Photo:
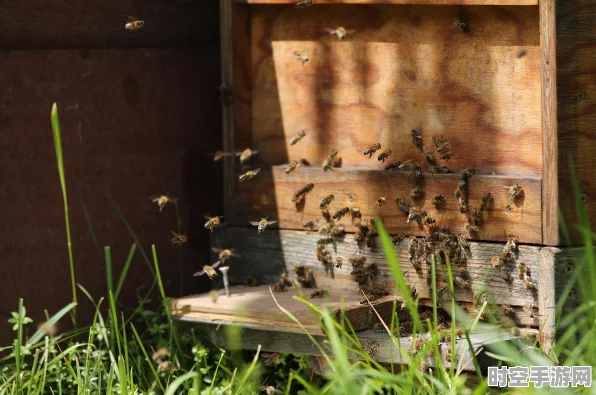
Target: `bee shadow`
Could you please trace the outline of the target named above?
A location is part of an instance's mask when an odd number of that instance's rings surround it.
[[[512,203],[518,208],[520,208],[524,205],[525,199],[525,191],[522,190],[519,197],[514,198]]]
[[[305,207],[305,203],[306,199],[305,198],[296,202],[295,205],[297,212],[303,212]]]

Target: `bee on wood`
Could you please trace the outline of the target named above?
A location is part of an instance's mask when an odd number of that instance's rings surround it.
[[[525,276],[523,280],[524,285],[526,288],[530,290],[535,291],[537,290],[537,288],[535,284],[531,279],[526,276]]]
[[[466,289],[470,288],[471,285],[470,282],[459,276],[455,276],[454,278],[454,282],[457,287],[459,288]]]
[[[410,355],[415,356],[421,351],[424,346],[425,342],[423,338],[420,334],[414,334],[414,336],[410,337],[411,342],[411,348],[408,352]]]
[[[165,195],[153,195],[148,198],[152,200],[152,202],[157,202],[159,209],[161,213],[165,207],[167,203],[175,203],[179,200],[176,198]]]
[[[411,223],[409,222],[413,221],[417,222],[420,226],[422,223],[422,221],[427,215],[426,211],[421,211],[421,213],[417,207],[410,207],[407,223]]]
[[[265,218],[261,218],[261,220],[257,222],[255,222],[251,221],[250,224],[257,227],[258,232],[261,233],[265,231],[268,225],[270,225],[274,224],[278,222],[277,220],[268,221],[266,216]]]
[[[408,179],[418,179],[423,178],[424,175],[423,174],[420,170],[414,169],[416,170],[412,170],[407,176]]]
[[[513,317],[515,316],[515,311],[511,306],[507,305],[502,305],[501,308],[501,310],[506,316]]]
[[[516,53],[516,57],[519,59],[525,56],[526,54],[527,56],[527,51],[526,49],[522,49],[520,50]]]
[[[331,194],[327,196],[320,202],[320,208],[323,209],[330,205],[329,204],[334,200],[334,196],[335,195]]]
[[[304,138],[306,134],[304,130],[300,130],[290,141],[290,145],[294,145],[300,141]]]
[[[252,272],[246,279],[244,282],[244,285],[251,287],[256,287],[258,284],[258,277],[256,273]]]
[[[306,8],[312,6],[313,4],[313,0],[300,0],[296,3],[295,8],[300,9]]]
[[[374,358],[380,348],[380,344],[375,341],[374,341],[368,345],[365,349],[366,352],[369,356]]]
[[[213,247],[212,250],[213,252],[218,253],[218,257],[219,261],[223,264],[229,259],[234,256],[238,256],[237,255],[234,251],[235,250],[225,249],[220,249]]]
[[[511,335],[516,336],[520,336],[521,332],[519,328],[510,320],[508,320],[498,325],[500,326],[508,331]]]
[[[397,161],[399,162],[394,162],[389,164],[385,166],[384,170],[386,171],[389,170],[393,170],[398,169],[401,164],[401,162]]]
[[[513,202],[522,196],[523,192],[523,188],[516,183],[515,185],[503,187],[508,189],[508,196],[510,201]]]
[[[343,258],[341,257],[336,257],[336,261],[335,266],[337,268],[342,268],[343,262]]]
[[[207,274],[207,275],[210,279],[214,279],[212,278],[219,275],[217,273],[214,269],[218,267],[219,266],[219,262],[217,262],[211,266],[207,265],[203,265],[203,270],[195,273],[194,272],[193,276],[202,276],[203,274]]]
[[[316,250],[316,254],[317,258],[320,262],[326,266],[331,262],[331,255],[326,248],[325,245],[318,244]]]
[[[274,364],[278,361],[280,357],[277,353],[274,353],[270,355],[265,362],[265,366],[270,366]]]
[[[386,200],[386,198],[384,197],[379,197],[376,202],[378,206],[379,207],[383,206],[385,204]]]
[[[426,146],[423,146],[423,152],[426,160],[430,165],[435,166],[436,166],[436,160],[432,153],[431,152],[427,150]]]
[[[466,180],[470,178],[476,174],[476,170],[473,168],[468,168],[460,172],[460,179],[462,180]]]
[[[462,193],[462,189],[458,187],[455,191],[454,195],[455,197],[460,198]]]
[[[379,143],[377,143],[369,147],[364,151],[364,155],[369,155],[369,158],[371,158],[374,153],[380,149],[381,149],[381,144]]]
[[[329,170],[333,170],[332,166],[336,163],[336,158],[338,154],[338,151],[334,149],[331,153],[324,161],[322,165],[323,170],[325,171]]]
[[[421,270],[421,266],[419,260],[419,244],[418,240],[414,237],[412,237],[408,251],[408,257],[411,264],[414,268],[417,271]]]
[[[431,203],[434,207],[438,207],[444,205],[446,202],[445,198],[443,194],[439,194],[432,197],[434,198],[431,199]]]
[[[367,259],[366,256],[360,255],[355,255],[358,253],[356,253],[349,258],[349,262],[352,264],[353,268],[357,268],[363,266],[365,263]]]
[[[306,228],[311,229],[309,230],[314,231],[315,227],[316,227],[319,221],[320,220],[317,219],[313,220],[307,221],[303,223],[303,227]]]
[[[221,226],[221,221],[220,221],[223,216],[219,216],[211,217],[205,216],[205,217],[208,221],[204,224],[204,228],[209,230],[212,231],[216,227]]]
[[[416,188],[410,190],[410,198],[414,200],[415,200],[421,197],[422,193],[420,186],[416,186]]]
[[[350,213],[353,219],[360,218],[361,216],[361,212],[359,208],[355,207],[351,207],[349,210]]]
[[[476,226],[478,226],[480,225],[481,215],[482,212],[476,208],[475,207],[472,211],[471,216],[471,223]]]
[[[520,262],[518,266],[518,277],[520,280],[524,280],[525,277],[527,272],[527,266],[525,263],[521,262]]]
[[[129,15],[127,15],[127,19],[130,21],[125,24],[125,29],[127,30],[134,31],[138,30],[144,27],[145,25],[145,21],[139,19]]]
[[[326,235],[330,233],[332,228],[335,226],[333,222],[330,222],[320,228],[318,232],[318,233],[322,235]]]
[[[261,168],[258,168],[254,170],[250,170],[243,174],[239,176],[238,180],[240,181],[238,182],[242,182],[253,179],[261,170]]]
[[[377,275],[378,271],[377,264],[373,263],[368,266],[354,269],[351,274],[355,276],[355,281],[360,285],[365,285],[368,281],[373,279],[373,277]]]
[[[297,191],[292,200],[292,202],[297,203],[301,202],[308,193],[311,192],[314,187],[314,183],[309,183],[304,187]]]
[[[461,197],[458,200],[459,207],[460,209],[460,213],[468,213],[469,211],[466,200]]]
[[[340,237],[344,235],[345,231],[345,229],[343,225],[339,224],[337,225],[335,225],[331,228],[329,233],[330,233],[332,237]]]
[[[398,247],[404,239],[405,239],[414,235],[411,234],[399,234],[392,239],[392,242],[395,247]]]
[[[377,235],[375,231],[370,231],[370,230],[366,233],[365,238],[365,242],[367,246],[367,247],[372,248],[376,247],[375,246],[376,237]]]
[[[284,271],[280,277],[279,283],[280,282],[286,285],[287,286],[291,286],[292,284],[292,283],[288,275]]]
[[[414,161],[415,160],[410,159],[405,162],[401,163],[398,167],[399,170],[411,170],[409,171],[417,170],[421,170],[421,166]]]
[[[311,293],[310,297],[313,298],[321,298],[330,296],[328,291],[323,289],[324,290],[317,290],[312,293]]]
[[[443,153],[442,153],[440,157],[441,159],[446,161],[447,163],[451,158],[453,154],[451,153],[453,152],[448,151]]]
[[[412,141],[414,145],[418,148],[420,148],[422,144],[421,127],[418,128],[411,131]]]
[[[436,223],[436,220],[434,218],[430,217],[426,217],[424,221],[424,222],[426,225],[430,225]]]
[[[356,32],[355,30],[346,29],[343,27],[336,27],[335,29],[327,28],[325,29],[328,33],[332,35],[336,35],[340,40],[343,40],[348,34],[352,34]]]
[[[213,158],[214,162],[218,162],[226,156],[231,156],[234,154],[221,151],[217,151],[213,154],[214,160]]]
[[[274,292],[285,292],[287,291],[287,287],[284,282],[279,281],[281,282],[276,283],[273,289]]]
[[[309,57],[306,55],[305,55],[303,51],[294,51],[293,53],[296,58],[302,62],[302,63],[304,67],[305,63],[309,61]]]
[[[467,181],[465,180],[460,180],[458,183],[458,187],[457,187],[458,189],[463,191],[463,190],[466,186],[467,185]]]
[[[318,245],[332,244],[333,242],[333,238],[331,237],[323,237],[325,238],[318,239],[317,242]]]
[[[451,173],[447,166],[430,166],[428,172],[431,174],[444,174]]]
[[[404,198],[397,198],[396,201],[396,203],[399,209],[403,214],[407,216],[409,215],[410,205],[407,203],[406,202]]]
[[[295,160],[288,164],[285,171],[287,175],[288,174],[292,172],[298,167],[300,166],[300,163],[297,161]]]
[[[515,254],[517,250],[517,239],[516,235],[510,234],[508,237],[508,241],[504,247],[503,251],[511,255]]]
[[[240,164],[244,164],[248,162],[252,156],[258,154],[258,151],[254,150],[249,149],[251,148],[247,148],[241,152],[238,152],[234,155],[239,156],[239,158]]]
[[[377,297],[373,295],[367,295],[368,300],[366,298],[361,301],[360,302],[361,305],[364,305],[369,303],[370,301],[370,304],[374,304],[378,303]]]
[[[350,212],[350,208],[349,207],[345,207],[339,210],[334,213],[332,218],[336,220],[341,220],[342,217],[346,215]]]
[[[461,31],[465,33],[468,33],[469,31],[469,27],[465,22],[460,19],[456,19],[455,22],[456,27]]]
[[[384,163],[387,158],[391,155],[392,151],[391,149],[387,149],[381,153],[378,157],[378,161],[382,161]]]
[[[442,142],[442,139],[439,137],[433,137],[433,142],[435,145],[437,152],[441,153],[443,151],[451,147],[451,142],[448,141]]]
[[[530,317],[531,318],[535,317],[534,316],[534,307],[531,305],[527,305],[523,306],[523,311],[527,313]]]
[[[470,247],[470,243],[463,233],[461,233],[457,235],[458,244],[460,247],[465,249]]]
[[[474,233],[478,233],[479,231],[479,227],[471,224],[470,223],[466,223],[464,227],[465,232],[466,232],[469,234]]]

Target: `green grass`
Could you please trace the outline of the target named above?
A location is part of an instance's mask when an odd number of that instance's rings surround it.
[[[395,282],[396,293],[405,298],[407,309],[414,323],[414,337],[425,333],[428,338],[418,353],[412,353],[399,342],[400,324],[396,301],[390,322],[380,322],[395,356],[405,361],[404,365],[380,364],[369,353],[343,314],[337,322],[330,312],[313,305],[303,295],[295,298],[305,304],[319,320],[327,339],[319,344],[290,311],[277,306],[304,331],[330,367],[324,377],[313,376],[308,357],[283,355],[269,367],[263,363],[267,357],[259,351],[221,350],[193,328],[174,321],[169,310],[169,299],[164,290],[157,250],[151,245],[151,256],[146,254],[138,238],[107,190],[91,172],[93,178],[129,230],[134,241],[119,273],[115,273],[110,246],[103,249],[107,288],[104,297],[95,297],[75,280],[58,112],[55,104],[52,111],[52,125],[64,206],[73,302],[47,318],[46,324],[32,331],[32,320],[26,316],[25,300],[19,299],[9,322],[14,325],[15,338],[12,344],[0,349],[4,353],[0,360],[0,394],[247,394],[262,393],[261,386],[273,385],[284,394],[390,394],[483,394],[488,392],[488,384],[476,359],[471,360],[475,371],[463,372],[461,359],[446,367],[438,357],[440,336],[438,316],[443,308],[451,314],[451,349],[455,348],[455,324],[465,330],[458,347],[471,347],[470,334],[479,328],[495,327],[471,318],[458,307],[453,295],[453,278],[450,262],[442,262],[436,255],[432,261],[432,318],[422,319],[386,230],[377,217],[376,224],[380,240]],[[592,249],[593,236],[579,192],[579,186],[574,183],[585,252],[576,262],[575,270],[557,306],[558,341],[549,356],[542,354],[536,344],[502,343],[489,347],[488,353],[509,366],[554,365],[596,365],[596,335],[593,330],[596,319],[596,260]],[[138,306],[130,312],[117,302],[138,250],[154,275],[154,283],[144,291],[138,290]],[[97,309],[89,326],[78,325],[71,333],[56,334],[51,329],[69,313],[76,323],[77,291],[86,297]],[[439,302],[434,274],[440,270],[447,273],[450,297]],[[563,313],[570,289],[578,289],[582,302],[576,309]],[[101,252],[100,244],[80,193],[79,198],[96,249]],[[235,327],[228,327],[229,345],[239,344],[242,331]],[[493,307],[492,299],[488,294],[486,299],[478,300],[479,315]],[[431,357],[431,370],[419,370],[424,357]],[[549,393],[549,390],[521,389],[515,389],[515,393]],[[564,235],[568,234],[564,218],[560,218]],[[550,393],[571,393],[572,389],[560,389]],[[168,350],[159,358],[154,358],[157,350]],[[371,312],[380,319],[374,305],[370,305]],[[514,389],[505,389],[505,393],[513,393]]]

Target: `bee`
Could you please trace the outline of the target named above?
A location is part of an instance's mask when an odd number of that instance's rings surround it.
[[[363,266],[365,263],[367,259],[366,256],[360,255],[356,255],[356,253],[350,257],[349,260],[349,261],[355,269]]]
[[[205,216],[205,217],[208,221],[204,224],[204,228],[212,231],[216,227],[221,226],[221,218],[223,218],[223,216],[219,216],[211,217]]]
[[[466,200],[461,197],[460,197],[458,201],[460,210],[460,213],[465,213],[469,212],[469,208],[468,208]]]
[[[153,195],[149,197],[152,201],[153,202],[157,202],[159,209],[161,213],[165,207],[167,203],[175,203],[179,200],[176,198],[165,195]]]
[[[301,9],[309,7],[313,5],[313,0],[300,0],[296,3],[295,7],[298,9]]]
[[[323,209],[327,207],[334,199],[334,195],[332,194],[331,194],[327,196],[320,202],[320,208]]]
[[[516,235],[511,234],[508,236],[508,240],[503,250],[503,251],[511,254],[514,254],[517,249],[517,239]]]
[[[309,183],[304,187],[297,191],[292,200],[293,202],[298,203],[302,201],[306,195],[307,194],[314,188],[314,184],[313,183]]]
[[[480,224],[481,211],[476,208],[475,207],[472,211],[471,216],[471,223],[476,226],[479,226]]]
[[[326,249],[325,245],[319,244],[318,243],[316,251],[317,259],[322,263],[326,265],[330,260],[331,256],[327,249]]]
[[[219,275],[217,273],[214,269],[218,267],[220,262],[216,262],[216,263],[210,266],[209,265],[205,265],[203,266],[203,270],[195,273],[194,272],[193,276],[202,276],[203,274],[207,274],[207,275],[210,279],[214,279],[212,278]]]
[[[454,282],[457,287],[465,289],[470,288],[470,282],[459,276],[455,276],[454,278]]]
[[[433,142],[435,145],[437,152],[441,153],[443,151],[451,147],[451,142],[447,141],[443,142],[441,138],[439,137],[433,137]]]
[[[321,298],[330,296],[328,291],[323,289],[324,290],[317,290],[312,293],[311,293],[310,297],[313,298]]]
[[[396,201],[396,203],[399,209],[403,214],[407,216],[409,215],[410,205],[406,203],[405,199],[403,198],[397,198]]]
[[[440,157],[441,159],[446,161],[447,162],[451,159],[452,155],[452,152],[448,151],[443,153],[442,153]]]
[[[306,134],[304,130],[300,131],[290,140],[290,145],[294,145],[304,138]]]
[[[505,321],[498,325],[505,329],[511,334],[515,336],[519,336],[521,333],[520,329],[516,327],[514,323],[510,320]]]
[[[280,357],[279,354],[275,353],[272,353],[267,359],[264,364],[266,365],[264,366],[270,366],[274,364],[278,361]]]
[[[422,349],[424,346],[425,341],[424,341],[423,337],[419,334],[414,334],[411,338],[412,341],[411,348],[408,352],[410,355],[414,356],[418,354]]]
[[[527,54],[527,50],[526,49],[522,49],[520,50],[516,53],[516,57],[519,59],[523,57]]]
[[[415,188],[410,190],[410,198],[415,199],[413,200],[420,198],[422,193],[420,186],[418,186]]]
[[[285,171],[287,175],[288,174],[295,170],[296,168],[300,166],[300,164],[299,162],[295,160],[288,164]]]
[[[355,207],[351,207],[349,210],[350,213],[353,219],[362,217],[361,216],[361,213],[359,208]]]
[[[337,268],[342,268],[343,262],[343,258],[341,257],[336,257],[336,261],[335,266]]]
[[[343,225],[334,225],[330,230],[330,234],[334,237],[341,237],[345,232]]]
[[[491,201],[493,200],[490,192],[486,192],[488,193],[484,194],[481,200],[481,205],[480,209],[482,212],[486,210]]]
[[[410,261],[410,262],[416,271],[417,271],[421,270],[421,266],[419,260],[419,243],[417,239],[413,237],[410,242],[410,245],[408,251],[408,257]]]
[[[503,187],[508,189],[508,196],[510,201],[513,202],[517,199],[522,196],[523,192],[523,188],[516,183],[515,185]]]
[[[270,225],[274,224],[278,222],[277,220],[268,221],[266,216],[265,218],[261,218],[261,220],[257,222],[251,221],[250,224],[257,227],[258,232],[261,233],[265,231],[268,225]]]
[[[465,249],[470,247],[470,243],[463,233],[461,233],[457,235],[458,244],[460,247]]]
[[[244,285],[251,287],[256,287],[258,284],[258,278],[257,274],[253,272],[249,275],[244,283]]]
[[[460,173],[460,179],[462,180],[466,180],[476,174],[476,170],[473,168],[467,168]]]
[[[350,30],[343,27],[338,27],[334,29],[327,28],[325,29],[329,34],[333,35],[337,35],[337,37],[341,40],[342,40],[348,35],[346,34],[351,34],[355,33],[355,30]]]
[[[454,197],[460,198],[462,193],[462,189],[458,187],[455,191],[454,195],[456,196]]]
[[[525,263],[521,262],[520,262],[518,266],[518,276],[520,280],[524,280],[525,277],[527,272],[527,266]]]
[[[349,207],[345,207],[339,210],[334,213],[332,218],[336,220],[340,220],[343,216],[347,215],[350,211],[350,209]]]
[[[415,146],[419,148],[421,147],[422,141],[421,131],[421,127],[418,128],[411,131],[412,141]]]
[[[394,162],[387,165],[386,165],[384,170],[393,170],[398,169],[401,164],[401,162],[397,161],[399,162]]]
[[[398,167],[399,170],[420,170],[421,168],[422,167],[413,160],[411,159],[405,162],[401,163]]]
[[[523,307],[523,311],[529,314],[530,318],[533,318],[534,316],[534,307],[531,305],[526,305],[524,306]]]
[[[368,248],[373,248],[375,247],[375,242],[376,232],[372,231],[370,231],[366,233],[365,238],[365,242]]]
[[[473,233],[478,233],[479,231],[479,227],[471,224],[470,223],[466,223],[464,227],[465,230],[468,234]]]
[[[127,30],[134,31],[138,30],[144,27],[146,22],[142,20],[138,20],[138,18],[133,17],[129,15],[127,15],[127,19],[130,21],[125,24],[125,29]]]
[[[314,231],[314,229],[318,223],[320,221],[317,219],[313,220],[312,220],[304,222],[303,225],[304,228],[308,228],[312,231]]]
[[[329,234],[332,228],[335,226],[333,222],[330,222],[320,228],[318,232],[319,234],[324,235]]]
[[[416,170],[412,170],[407,176],[408,179],[418,179],[423,178],[423,174],[420,170],[414,169]]]
[[[431,200],[431,204],[436,207],[438,207],[444,205],[446,202],[445,198],[443,194],[439,194],[434,196],[433,197]]]
[[[410,234],[399,234],[392,239],[392,243],[393,243],[395,247],[398,247],[405,238],[413,236]]]
[[[223,265],[229,259],[234,256],[236,256],[235,252],[233,250],[227,249],[220,249],[213,247],[212,250],[213,252],[218,253],[219,263],[220,261]]]
[[[502,305],[501,307],[501,311],[507,316],[511,317],[515,316],[515,311],[511,306],[507,305]]]
[[[305,63],[309,61],[309,57],[306,55],[301,51],[294,51],[293,53],[296,58],[302,62],[302,63],[304,67]]]
[[[431,152],[427,150],[427,149],[424,145],[423,147],[423,151],[425,158],[430,165],[434,166],[436,165],[436,161],[435,158]]]
[[[281,282],[276,283],[273,289],[274,292],[285,292],[287,291],[287,287],[284,282],[279,281]]]
[[[251,148],[247,148],[241,152],[237,152],[235,155],[240,157],[239,158],[240,164],[244,164],[248,162],[253,155],[258,154],[258,151],[254,150],[249,149]]]
[[[391,155],[392,151],[391,149],[387,149],[381,153],[378,157],[378,161],[382,161],[384,163],[387,158]]]
[[[534,291],[538,289],[537,288],[534,282],[526,276],[523,281],[525,287],[530,290]]]
[[[380,344],[375,341],[374,341],[368,345],[365,349],[366,353],[370,356],[374,358],[374,357],[380,348]]]
[[[329,244],[333,243],[333,238],[331,237],[323,237],[325,238],[318,239],[317,242],[318,245],[322,245]]]
[[[386,200],[386,198],[384,197],[379,197],[376,202],[378,206],[379,207],[383,206],[385,204]]]
[[[458,29],[465,33],[468,33],[469,31],[469,26],[463,21],[459,19],[456,19],[455,21],[455,25],[456,25]]]
[[[374,153],[380,149],[381,149],[381,144],[379,143],[377,143],[369,147],[364,151],[364,155],[369,155],[369,158],[371,158]]]
[[[219,296],[218,292],[215,290],[211,290],[209,294],[209,295],[211,299],[214,304],[216,303]]]
[[[430,225],[435,223],[437,221],[434,218],[430,217],[426,217],[424,222],[426,223],[424,224]]]
[[[213,154],[214,159],[214,162],[220,161],[225,156],[230,156],[234,155],[231,153],[227,153],[222,151],[218,151]]]
[[[408,217],[407,223],[409,223],[412,221],[414,221],[421,225],[422,221],[427,215],[426,211],[419,212],[417,207],[411,207],[410,210]]]
[[[335,163],[337,155],[338,155],[338,151],[334,149],[331,153],[325,160],[322,165],[324,171],[331,169],[332,171],[332,165]]]
[[[250,170],[243,174],[238,177],[239,181],[242,182],[253,179],[261,170],[261,168],[258,168],[254,170]]]

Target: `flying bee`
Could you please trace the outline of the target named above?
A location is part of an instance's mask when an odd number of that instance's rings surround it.
[[[214,162],[218,162],[226,156],[231,156],[234,154],[221,151],[217,151],[213,154],[214,160],[213,158]]]
[[[287,291],[287,287],[284,282],[280,281],[281,282],[276,283],[273,289],[274,292],[285,292]]]
[[[443,194],[439,194],[432,197],[431,204],[436,207],[444,205],[446,202],[445,198]]]
[[[261,218],[261,220],[257,222],[255,222],[251,221],[250,224],[254,226],[257,226],[258,233],[261,233],[265,231],[268,225],[270,225],[274,224],[278,222],[277,220],[268,221],[266,216],[265,218]]]
[[[337,154],[338,156],[338,152],[335,148],[331,153],[325,160],[322,165],[324,171],[331,169],[332,171],[332,167],[336,160]]]
[[[381,144],[379,143],[377,143],[369,147],[364,151],[364,155],[369,155],[369,158],[371,158],[374,153],[380,149],[381,149]]]
[[[336,261],[335,266],[337,268],[342,268],[343,262],[343,258],[341,257],[336,257]]]
[[[459,19],[456,19],[455,22],[456,27],[461,31],[465,33],[468,33],[469,31],[469,26],[463,21]]]
[[[257,169],[247,171],[247,172],[239,176],[238,180],[240,181],[238,182],[242,182],[253,179],[261,170],[261,168],[257,168]]]
[[[386,198],[384,197],[379,197],[376,202],[378,206],[379,207],[383,206],[385,204],[386,200]]]
[[[248,162],[252,156],[258,154],[258,151],[254,150],[249,149],[251,148],[247,148],[241,152],[238,152],[234,155],[239,156],[239,158],[240,164],[244,164]]]
[[[448,151],[443,153],[442,153],[440,157],[441,159],[446,161],[447,163],[451,158],[453,154],[451,153],[453,152]]]
[[[523,188],[516,183],[515,185],[503,187],[508,189],[508,196],[510,201],[513,202],[517,199],[521,197],[523,193]]]
[[[399,209],[403,214],[407,216],[409,215],[410,205],[406,203],[405,199],[403,198],[397,198],[396,201],[396,203]]]
[[[300,0],[296,3],[295,8],[300,9],[306,8],[312,6],[313,4],[313,0]]]
[[[320,202],[320,208],[323,209],[330,205],[329,204],[334,200],[334,196],[335,195],[331,194],[327,196]]]
[[[420,198],[422,193],[420,186],[416,186],[416,188],[410,190],[410,198],[415,199],[413,200]]]
[[[419,128],[412,130],[411,133],[413,143],[416,147],[420,148],[422,143],[421,128],[420,126]]]
[[[318,239],[317,242],[318,245],[330,244],[333,243],[333,238],[331,237],[323,237],[325,238]]]
[[[329,233],[330,233],[332,237],[341,237],[345,232],[345,228],[340,224],[336,225],[335,225],[331,228]]]
[[[424,222],[426,225],[430,225],[436,223],[436,220],[434,218],[430,217],[426,217],[424,221]]]
[[[399,170],[420,170],[421,168],[422,167],[413,160],[411,159],[405,162],[401,163],[398,167]]]
[[[220,249],[213,247],[212,250],[213,252],[218,253],[218,258],[220,263],[225,264],[226,261],[232,257],[237,256],[237,254],[233,251],[235,250],[225,249]]]
[[[330,296],[328,291],[323,289],[324,290],[317,290],[312,293],[311,293],[310,297],[313,298],[321,298]]]
[[[203,266],[203,270],[195,273],[194,272],[193,276],[202,276],[203,274],[207,274],[207,276],[211,279],[213,279],[213,277],[218,276],[217,272],[214,270],[219,266],[219,262],[216,262],[216,263],[210,266],[209,265],[205,265]]]
[[[171,197],[167,195],[153,195],[148,198],[152,200],[152,202],[157,202],[159,209],[160,213],[164,209],[167,203],[175,203],[179,200],[177,198]]]
[[[294,51],[293,53],[296,58],[302,62],[302,63],[304,67],[305,63],[309,61],[309,57],[302,52],[303,51]]]
[[[352,34],[356,32],[355,30],[350,30],[343,27],[338,27],[334,29],[327,28],[325,29],[328,33],[332,35],[336,35],[340,40],[343,40],[347,35],[348,34]]]
[[[314,230],[317,225],[319,221],[318,219],[314,219],[316,220],[312,220],[304,222],[303,225],[304,228],[308,228],[312,231],[314,231]]]
[[[430,165],[435,166],[436,164],[436,160],[432,153],[431,152],[427,150],[426,146],[423,146],[423,151],[425,158]]]
[[[309,183],[304,187],[297,191],[292,200],[293,202],[297,203],[301,202],[308,193],[314,188],[314,184],[313,183]]]
[[[423,174],[420,170],[414,169],[416,170],[412,170],[407,176],[408,179],[418,179],[423,178]]]
[[[285,171],[287,175],[288,174],[295,170],[296,168],[300,166],[300,163],[297,161],[295,160],[288,164]]]
[[[204,224],[204,228],[212,231],[216,227],[221,226],[221,218],[223,218],[223,216],[219,216],[211,217],[205,216],[205,217],[208,221]]]
[[[473,168],[468,168],[460,172],[460,179],[462,180],[466,180],[476,174],[476,170]]]
[[[374,341],[368,345],[365,349],[366,353],[370,356],[374,358],[374,357],[380,348],[380,346],[378,342]]]
[[[300,130],[292,139],[291,138],[290,145],[294,145],[304,138],[306,134],[304,130]]]
[[[349,207],[345,207],[339,210],[334,213],[332,218],[336,220],[341,220],[342,217],[346,215],[350,212],[350,208]]]
[[[524,280],[525,277],[527,272],[527,266],[524,262],[520,262],[518,266],[518,276],[520,280]]]
[[[280,357],[279,354],[275,353],[272,353],[267,359],[264,364],[266,365],[264,366],[270,366],[274,364],[278,361]]]
[[[134,31],[138,30],[144,27],[145,25],[145,21],[139,19],[129,15],[127,15],[127,19],[130,21],[125,24],[125,29],[127,30]]]
[[[397,161],[399,162],[394,162],[387,165],[386,165],[384,170],[393,170],[398,169],[401,164],[401,162]]]
[[[392,151],[391,149],[387,149],[381,153],[378,157],[378,161],[382,161],[384,163],[387,158],[391,155]]]

